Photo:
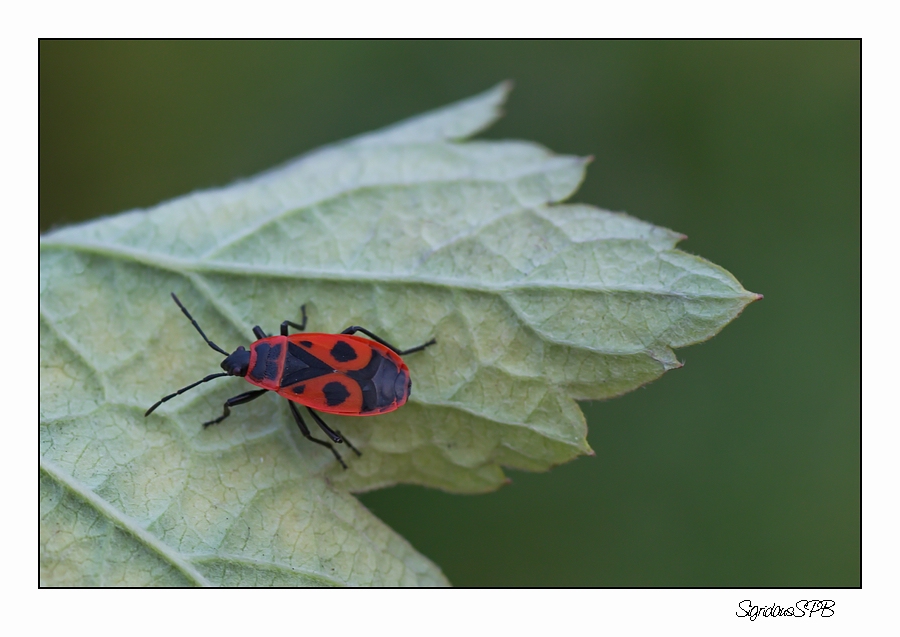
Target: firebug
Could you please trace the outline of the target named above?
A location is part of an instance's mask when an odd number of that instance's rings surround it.
[[[252,329],[256,340],[247,348],[240,346],[230,354],[210,340],[173,292],[172,298],[209,346],[226,357],[220,366],[225,372],[212,374],[160,399],[145,412],[146,417],[163,403],[201,384],[222,376],[240,376],[259,389],[242,393],[225,401],[222,415],[203,424],[204,428],[221,422],[230,415],[231,407],[249,402],[272,390],[287,399],[291,413],[303,436],[311,441],[330,449],[340,464],[346,469],[346,464],[332,444],[312,436],[296,404],[304,405],[315,422],[335,444],[344,443],[358,455],[362,455],[340,432],[329,427],[315,411],[352,416],[369,416],[392,412],[406,403],[411,391],[410,371],[401,356],[422,350],[436,343],[435,339],[413,348],[401,350],[361,326],[351,326],[338,334],[305,332],[307,317],[305,305],[301,306],[302,320],[299,324],[286,320],[281,324],[280,336],[268,336],[258,325]],[[354,335],[357,331],[367,335],[369,339]],[[289,334],[288,327],[296,329],[299,333]]]

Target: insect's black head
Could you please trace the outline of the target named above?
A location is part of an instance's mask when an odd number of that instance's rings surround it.
[[[227,356],[221,364],[221,368],[229,375],[238,376],[242,377],[247,375],[250,361],[250,352],[240,345],[234,352]]]

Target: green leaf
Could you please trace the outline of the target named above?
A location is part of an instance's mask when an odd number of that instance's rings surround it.
[[[493,490],[505,481],[501,466],[538,471],[589,452],[584,419],[575,400],[608,398],[629,391],[680,365],[671,349],[710,338],[756,298],[723,269],[674,248],[682,235],[588,205],[560,205],[583,180],[586,159],[554,155],[536,144],[518,141],[462,141],[493,122],[509,88],[501,85],[481,95],[379,131],[324,148],[244,182],[57,231],[42,237],[40,263],[41,571],[44,584],[382,585],[446,583],[442,573],[348,494],[402,482],[470,493]],[[199,386],[144,418],[146,408],[162,396],[218,370],[222,357],[210,350],[168,296],[174,290],[212,339],[229,351],[251,341],[254,324],[272,333],[284,319],[299,320],[299,305],[306,303],[311,331],[333,332],[360,324],[405,349],[436,336],[438,345],[407,357],[413,378],[412,399],[399,411],[373,418],[325,417],[364,453],[358,458],[343,451],[350,469],[343,471],[326,450],[301,438],[284,401],[272,395],[235,409],[228,421],[204,431],[199,424],[219,414],[223,400],[250,388],[238,377]]]

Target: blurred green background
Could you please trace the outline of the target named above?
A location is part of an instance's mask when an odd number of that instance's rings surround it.
[[[624,212],[689,235],[681,247],[729,269],[748,289],[766,295],[712,341],[677,352],[686,366],[629,395],[608,402],[584,404],[596,458],[584,457],[544,474],[511,473],[513,484],[487,496],[458,496],[406,485],[364,495],[362,502],[438,564],[455,585],[554,586],[860,586],[860,402],[861,271],[860,44],[856,42],[546,42],[40,42],[40,230],[158,202],[200,188],[228,184],[309,150],[475,94],[506,78],[517,82],[505,115],[484,137],[533,139],[560,153],[596,156],[576,200]]]

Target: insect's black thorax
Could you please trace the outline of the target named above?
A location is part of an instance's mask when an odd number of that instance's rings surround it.
[[[279,376],[279,360],[283,348],[283,344],[263,341],[258,341],[252,345],[255,355],[255,359],[252,366],[247,373],[248,378],[258,383],[270,385],[275,383]]]

